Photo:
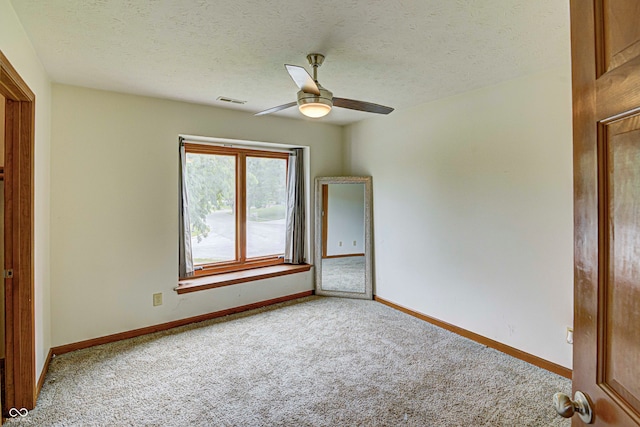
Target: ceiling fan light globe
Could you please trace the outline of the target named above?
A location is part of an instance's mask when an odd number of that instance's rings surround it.
[[[332,107],[329,105],[322,103],[307,103],[299,105],[299,109],[302,114],[308,117],[313,118],[320,118],[325,116],[331,111]]]
[[[318,88],[320,92],[320,95],[316,95],[311,93],[307,93],[302,90],[297,93],[297,101],[300,112],[304,115],[311,118],[318,118],[326,116],[331,110],[333,106],[333,94],[318,84]]]

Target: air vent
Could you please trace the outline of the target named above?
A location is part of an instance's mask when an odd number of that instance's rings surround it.
[[[248,101],[239,100],[227,97],[221,96],[220,96],[216,99],[219,101],[223,102],[227,102],[237,104],[244,104]]]

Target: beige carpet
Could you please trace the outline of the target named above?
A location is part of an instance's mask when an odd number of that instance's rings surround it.
[[[25,418],[10,420],[9,425],[42,426],[485,426],[570,426],[569,422],[556,416],[551,404],[553,392],[570,392],[570,381],[438,328],[373,301],[311,297],[296,302],[207,322],[62,355],[53,360],[36,408]]]
[[[336,291],[366,293],[365,274],[365,256],[348,256],[350,257],[330,258],[326,258],[322,260],[322,289],[325,291]]]

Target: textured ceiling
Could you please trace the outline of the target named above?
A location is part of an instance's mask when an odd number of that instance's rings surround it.
[[[307,66],[306,55],[313,52],[326,54],[325,64],[319,69],[319,81],[336,96],[373,102],[401,109],[568,63],[569,47],[568,1],[558,0],[271,0],[172,0],[157,1],[124,0],[12,0],[12,4],[52,80],[59,83],[201,103],[255,112],[295,100],[297,89],[283,67],[285,63]],[[340,124],[361,120],[373,115],[335,108],[330,115],[320,120]],[[215,100],[219,95],[247,101],[242,107]],[[301,118],[296,107],[276,114]]]

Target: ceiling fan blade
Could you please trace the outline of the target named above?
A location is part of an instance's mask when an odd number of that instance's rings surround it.
[[[296,101],[274,107],[268,109],[257,113],[256,112],[255,116],[264,115],[280,111],[293,106],[297,105]]]
[[[339,107],[355,110],[373,113],[384,114],[388,114],[395,110],[393,108],[389,107],[367,102],[343,98],[333,97],[333,105]]]
[[[306,70],[305,68],[299,66],[284,64],[287,71],[296,84],[303,92],[318,95],[320,95],[320,91],[316,83]]]

